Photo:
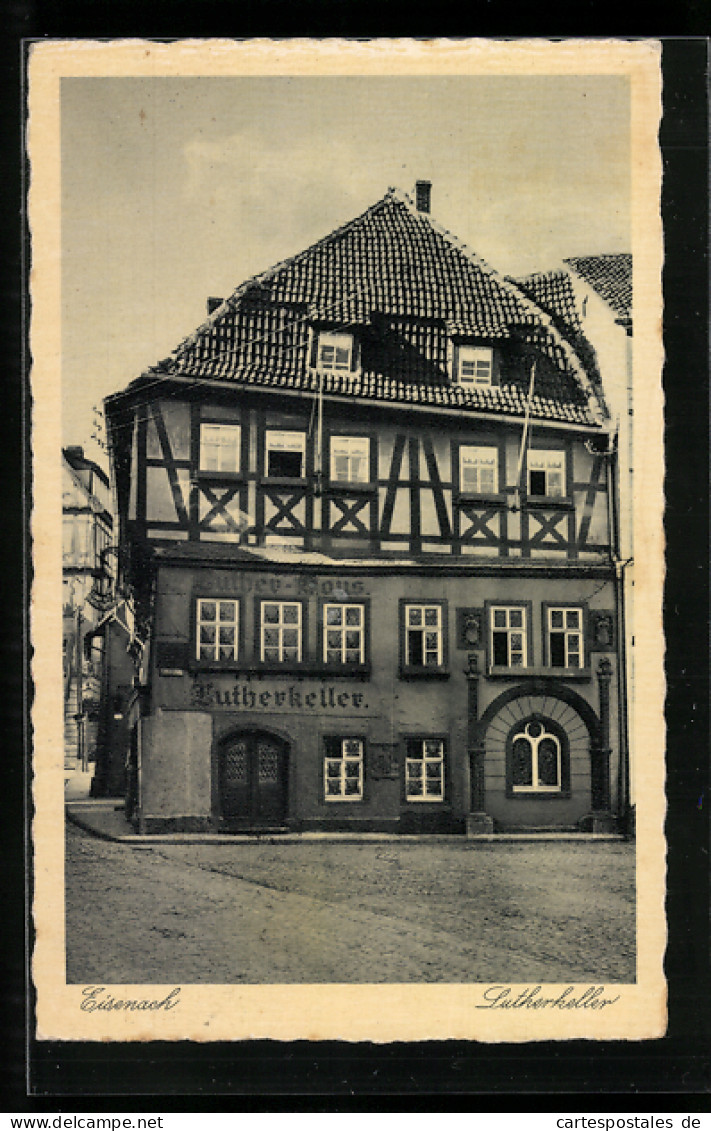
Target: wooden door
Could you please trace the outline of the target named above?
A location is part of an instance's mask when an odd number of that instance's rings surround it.
[[[221,745],[219,753],[219,793],[221,818],[226,827],[238,829],[256,829],[282,826],[286,815],[288,747],[283,741],[265,732],[249,731],[228,736]]]

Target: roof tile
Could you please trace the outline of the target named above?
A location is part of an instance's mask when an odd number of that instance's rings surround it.
[[[394,189],[385,197],[357,218],[308,249],[244,283],[174,352],[168,371],[197,380],[216,380],[316,392],[321,379],[310,367],[310,324],[358,328],[361,345],[360,373],[329,373],[323,380],[324,392],[385,401],[437,405],[494,413],[524,413],[531,358],[539,356],[532,415],[587,424],[600,422],[605,408],[578,355],[547,310],[540,307],[533,296],[492,269]],[[450,382],[447,344],[452,337],[509,344],[512,361],[497,387],[465,389]]]
[[[618,253],[592,256],[567,258],[565,262],[596,291],[621,319],[631,321],[633,296],[632,255],[628,253]]]

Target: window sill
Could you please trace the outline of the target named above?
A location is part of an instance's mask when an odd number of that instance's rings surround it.
[[[523,667],[513,667],[494,665],[489,665],[487,672],[488,678],[540,678],[587,681],[591,680],[591,668],[560,668],[531,666]]]
[[[507,497],[498,493],[489,495],[480,493],[460,492],[454,495],[455,505],[476,505],[492,507],[506,507],[508,503]]]
[[[238,483],[245,482],[246,478],[242,471],[237,472],[201,469],[197,469],[199,470],[194,474],[193,479],[199,482],[204,481],[236,482]]]
[[[532,510],[541,509],[554,509],[571,511],[575,509],[574,501],[571,497],[545,496],[523,496],[522,501],[522,509],[528,509]]]
[[[571,789],[551,790],[539,789],[540,790],[529,789],[521,789],[509,788],[506,793],[507,800],[524,800],[528,799],[543,800],[569,800],[571,796]]]
[[[458,374],[453,374],[452,383],[455,387],[459,387],[467,391],[492,390],[500,387],[497,382],[492,380],[484,381],[478,381],[468,378],[463,378]]]
[[[306,479],[304,473],[300,476],[263,476],[261,480],[261,484],[267,487],[287,487],[291,489],[299,488],[305,491],[309,488],[309,483]]]
[[[433,679],[440,680],[445,680],[450,678],[450,673],[448,669],[438,668],[402,667],[399,670],[399,678],[405,680]]]
[[[218,660],[191,659],[186,666],[184,674],[191,674],[204,671],[223,672],[237,672],[244,668],[244,664],[236,660],[226,660],[222,661]]]
[[[404,803],[406,806],[415,805],[419,807],[426,806],[435,807],[439,809],[445,807],[451,811],[451,804],[445,799],[422,798],[414,797],[406,797]]]
[[[362,370],[360,367],[352,368],[350,364],[342,367],[326,367],[319,364],[309,366],[312,373],[320,377],[337,376],[342,376],[346,375],[350,377],[357,378],[362,377]]]
[[[354,493],[367,494],[374,494],[377,488],[375,482],[326,481],[323,489],[325,494],[350,494]]]
[[[328,665],[314,661],[261,662],[192,660],[188,670],[192,673],[205,672],[209,671],[231,673],[237,675],[266,675],[285,674],[302,677],[321,677],[338,678],[343,677],[368,679],[372,671],[369,663],[357,665]]]

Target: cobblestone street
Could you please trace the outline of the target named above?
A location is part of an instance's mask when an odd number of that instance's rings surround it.
[[[132,846],[99,840],[69,825],[66,857],[68,982],[73,983],[213,983],[560,982],[564,981],[631,982],[635,977],[634,846],[622,843],[477,845],[454,843],[180,845]]]

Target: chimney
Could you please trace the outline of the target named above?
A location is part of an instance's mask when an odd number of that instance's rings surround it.
[[[427,180],[418,180],[415,185],[416,205],[418,211],[425,213],[430,213],[431,193],[431,182]]]
[[[207,316],[211,315],[222,303],[223,299],[219,297],[208,297],[207,302]]]

